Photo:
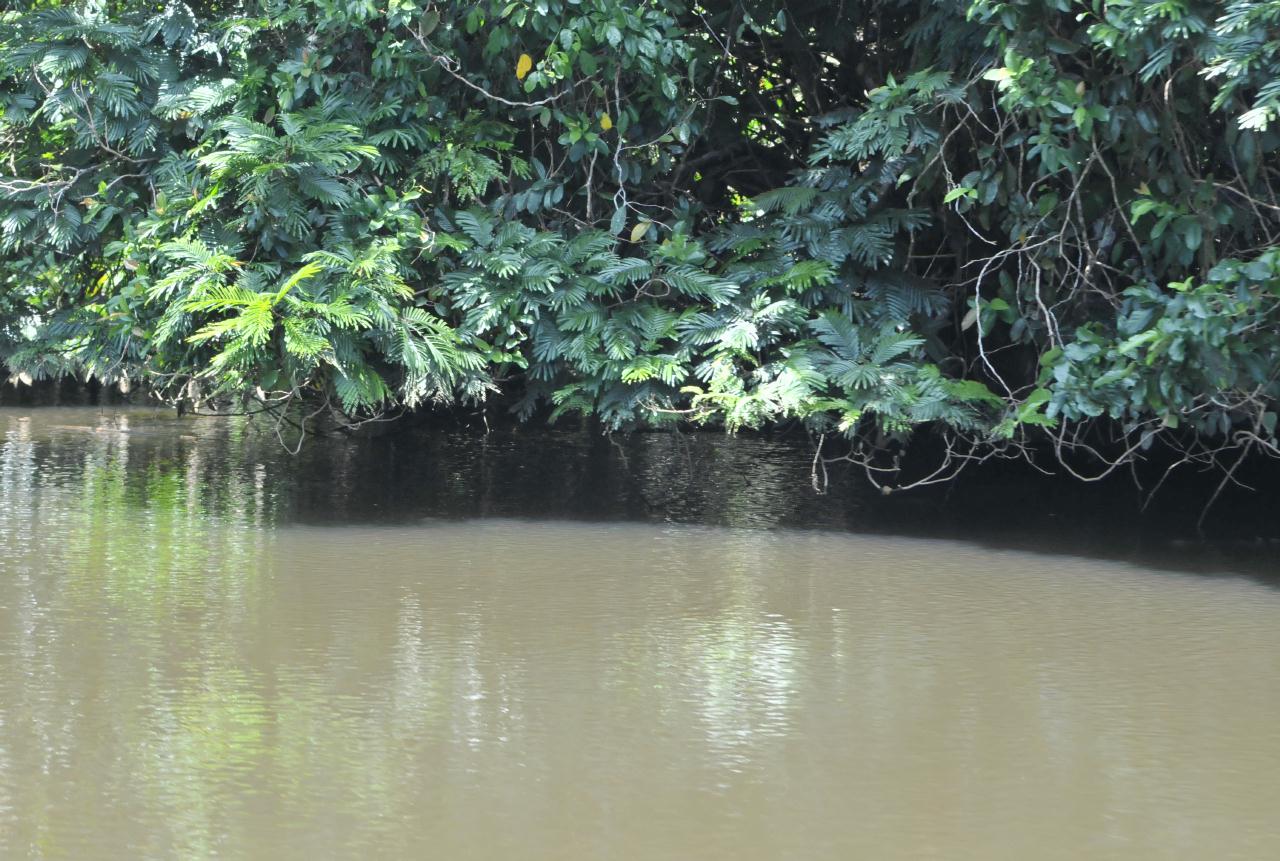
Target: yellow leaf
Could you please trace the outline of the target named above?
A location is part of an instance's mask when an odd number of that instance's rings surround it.
[[[613,127],[613,123],[609,114],[607,112],[602,114],[600,121],[600,126],[604,131],[608,131]]]
[[[521,54],[518,60],[516,68],[516,75],[519,80],[523,80],[533,68],[533,59],[527,54]]]
[[[1150,191],[1149,187],[1145,181],[1139,184],[1138,189],[1139,194],[1144,195],[1150,195]]]
[[[634,226],[630,235],[630,240],[633,244],[639,242],[647,232],[651,222],[645,221],[641,221]]]

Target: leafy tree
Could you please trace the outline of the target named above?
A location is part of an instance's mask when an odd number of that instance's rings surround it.
[[[1269,0],[864,0],[842,3],[769,0],[510,0],[350,2],[331,0],[24,0],[0,15],[0,285],[0,356],[22,379],[69,373],[145,383],[163,398],[356,421],[392,409],[467,399],[505,405],[521,417],[586,412],[615,427],[686,420],[737,428],[798,420],[817,435],[847,437],[850,457],[891,488],[902,443],[924,426],[949,442],[941,478],[975,459],[1050,451],[1087,478],[1167,447],[1179,462],[1211,462],[1277,448],[1277,131],[1280,3]]]

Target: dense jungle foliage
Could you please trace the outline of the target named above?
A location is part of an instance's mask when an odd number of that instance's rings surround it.
[[[1171,462],[1236,464],[1247,452],[1275,453],[1280,299],[1280,0],[347,0],[11,0],[0,22],[0,356],[15,381],[75,373],[204,409],[219,403],[355,423],[390,411],[469,401],[529,418],[586,412],[612,428],[683,421],[737,428],[801,421],[833,456],[851,457],[891,484],[900,445],[922,429],[947,441],[939,478],[976,458],[1047,451],[1086,478],[1161,450]]]

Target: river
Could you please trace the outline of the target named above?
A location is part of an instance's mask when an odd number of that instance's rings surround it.
[[[648,436],[615,442],[573,435],[439,436],[315,443],[295,458],[242,422],[93,409],[0,410],[0,859],[801,859],[1271,859],[1280,857],[1280,593],[1268,579],[1268,548],[1238,566],[1179,542],[1162,554],[1081,541],[1085,555],[1030,551],[1023,541],[962,540],[940,527],[852,529],[873,501],[813,494],[802,449],[763,441]]]

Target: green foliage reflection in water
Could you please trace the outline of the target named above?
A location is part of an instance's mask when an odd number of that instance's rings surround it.
[[[25,713],[27,721],[9,724],[3,747],[44,751],[43,772],[56,774],[74,766],[78,752],[68,746],[69,730],[82,724],[84,703],[101,698],[104,683],[125,713],[147,716],[107,731],[138,768],[118,778],[126,796],[165,813],[164,827],[155,829],[183,858],[217,855],[221,824],[208,802],[226,776],[250,773],[262,746],[266,710],[257,681],[246,674],[228,629],[247,635],[243,609],[262,600],[269,536],[262,526],[271,519],[272,497],[264,492],[260,475],[238,463],[228,470],[226,448],[241,432],[226,425],[226,440],[161,439],[159,453],[138,445],[135,432],[158,434],[155,428],[131,426],[129,415],[107,415],[94,426],[54,427],[22,417],[7,417],[0,457],[0,544],[13,602],[11,669],[21,676],[42,677],[57,654],[73,652],[95,667],[93,688],[68,691]],[[57,827],[57,801],[24,805],[21,827],[6,834],[14,848],[25,838],[47,855],[65,853]],[[79,809],[92,808],[93,800],[72,795],[69,802]],[[56,636],[71,618],[75,637]],[[162,635],[179,618],[192,620]]]

